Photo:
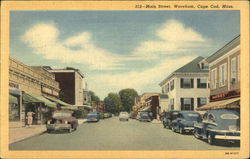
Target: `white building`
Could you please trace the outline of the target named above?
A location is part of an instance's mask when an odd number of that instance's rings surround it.
[[[208,67],[207,63],[204,59],[203,57],[197,57],[192,61],[182,67],[178,69],[172,73],[165,79],[158,85],[160,85],[162,89],[162,93],[168,95],[169,104],[168,105],[168,110],[194,110],[199,107],[208,103],[209,97],[208,71]]]

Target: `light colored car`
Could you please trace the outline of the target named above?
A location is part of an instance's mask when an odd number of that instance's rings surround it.
[[[128,112],[120,112],[119,116],[119,120],[122,121],[128,121],[129,120],[129,116]]]

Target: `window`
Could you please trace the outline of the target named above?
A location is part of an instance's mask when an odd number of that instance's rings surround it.
[[[170,104],[171,110],[174,110],[174,98],[170,99]]]
[[[207,98],[205,97],[200,97],[202,98],[197,98],[197,106],[199,107],[203,105],[206,105],[207,103]]]
[[[236,81],[236,57],[235,57],[231,59],[231,82],[233,85]]]
[[[193,88],[193,79],[191,78],[181,78],[181,88]]]
[[[197,81],[197,88],[207,88],[207,79],[203,78],[205,79],[202,79],[198,78]]]
[[[227,64],[226,63],[219,66],[219,86],[221,87],[226,85],[227,77]]]
[[[170,83],[170,89],[173,90],[174,88],[174,81],[173,79]]]
[[[217,77],[217,68],[216,68],[212,70],[210,76],[211,74],[211,89],[216,89]]]
[[[169,82],[167,85],[167,92],[171,91],[169,89]]]
[[[204,70],[208,70],[209,66],[208,63],[201,63],[200,68]]]
[[[238,62],[237,60],[237,78],[239,82],[240,80],[240,55],[238,55],[237,58]]]
[[[165,93],[164,90],[164,85],[162,88],[162,93],[164,94]]]
[[[181,110],[194,110],[194,105],[193,107],[194,103],[193,98],[181,98]]]

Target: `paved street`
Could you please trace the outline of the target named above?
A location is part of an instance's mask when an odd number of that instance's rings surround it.
[[[168,129],[164,129],[161,124],[146,123],[131,119],[127,122],[120,122],[117,117],[107,119],[103,120],[97,123],[84,123],[80,125],[77,131],[70,133],[50,133],[52,134],[45,133],[41,135],[30,138],[10,145],[10,150],[206,150],[239,149],[236,144],[232,147],[224,144],[220,144],[220,146],[211,146],[205,142],[197,139],[192,136],[194,135],[183,135],[175,133]]]

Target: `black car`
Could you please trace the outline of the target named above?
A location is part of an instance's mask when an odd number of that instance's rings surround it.
[[[140,121],[144,121],[148,122],[152,121],[152,117],[150,116],[149,112],[140,112],[139,115],[138,120]]]
[[[165,113],[165,116],[164,114],[162,118],[164,128],[169,128],[170,130],[173,119],[174,120],[175,120],[177,115],[179,111],[169,111]]]
[[[240,140],[240,116],[238,112],[237,111],[222,109],[220,110],[209,110],[203,115],[203,119],[195,124],[194,127],[194,136],[199,139],[206,139],[209,144],[216,144],[216,141],[221,140],[233,142],[239,142]]]
[[[175,120],[173,120],[171,125],[172,131],[177,132],[181,133],[179,134],[184,134],[186,132],[192,132],[194,129],[194,123],[198,121],[201,121],[201,116],[198,112],[192,111],[179,111],[177,115]]]

